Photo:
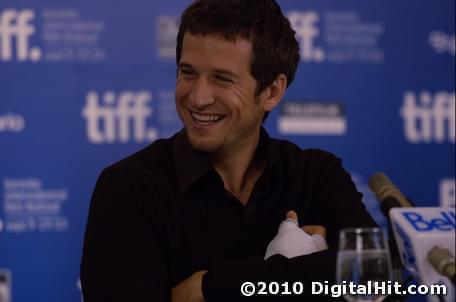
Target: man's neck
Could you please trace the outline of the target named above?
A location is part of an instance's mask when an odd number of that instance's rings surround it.
[[[259,154],[255,154],[259,143],[259,138],[260,136],[259,131],[256,137],[235,150],[228,150],[222,154],[219,154],[213,158],[213,168],[219,173],[223,180],[225,188],[229,192],[236,197],[245,205],[247,204],[255,183],[265,168],[266,160]]]

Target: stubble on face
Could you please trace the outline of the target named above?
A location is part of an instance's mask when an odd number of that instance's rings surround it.
[[[228,155],[233,154],[238,150],[242,150],[242,148],[249,144],[256,144],[259,137],[259,131],[262,123],[263,115],[260,111],[256,111],[254,116],[252,116],[250,121],[241,127],[233,127],[228,131],[223,133],[221,137],[203,137],[195,135],[184,127],[189,143],[194,149],[211,154],[215,156],[222,155]],[[256,97],[253,101],[259,106],[259,101]]]
[[[257,142],[264,112],[260,98],[256,93],[257,83],[250,73],[250,65],[251,47],[250,42],[246,41],[229,42],[220,37],[207,35],[194,35],[185,33],[181,61],[180,78],[178,72],[178,81],[176,85],[176,106],[179,115],[184,124],[189,142],[195,149],[205,152],[230,155],[237,151],[241,152],[246,148],[251,148]],[[206,129],[193,118],[193,113],[202,114],[221,114],[225,117],[212,125],[208,124]],[[217,76],[219,70],[227,70],[236,75],[236,81],[225,82]],[[201,83],[195,82],[201,77]],[[191,71],[187,74],[189,66]]]

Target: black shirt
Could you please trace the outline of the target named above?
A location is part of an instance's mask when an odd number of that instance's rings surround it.
[[[342,168],[340,160],[330,153],[315,149],[303,150],[288,141],[271,139],[262,128],[256,156],[265,156],[267,163],[265,169],[255,184],[249,200],[245,206],[224,188],[223,180],[212,167],[207,154],[192,149],[183,130],[169,139],[159,140],[135,154],[107,168],[101,173],[92,197],[85,238],[81,270],[82,286],[85,302],[118,301],[169,301],[171,288],[199,270],[208,270],[203,279],[203,291],[206,301],[240,301],[240,285],[242,281],[269,281],[298,280],[306,283],[305,292],[310,293],[309,282],[315,280],[334,280],[338,232],[341,228],[376,225],[366,210],[349,174]],[[263,260],[268,243],[273,239],[288,210],[296,210],[300,225],[322,225],[326,227],[329,250],[289,259],[279,255]],[[285,301],[290,298],[273,296],[270,300]]]

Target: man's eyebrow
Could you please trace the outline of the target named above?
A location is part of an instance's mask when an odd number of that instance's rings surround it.
[[[187,68],[194,69],[194,67],[190,64],[183,62],[184,63],[179,63],[178,66],[180,68]]]
[[[223,69],[217,68],[219,69],[214,69],[213,72],[220,75],[223,75],[231,77],[235,79],[237,79],[240,77],[235,73],[225,69]],[[182,62],[178,64],[178,68],[180,69],[184,68],[185,69],[190,69],[194,70],[195,69],[191,64],[184,62]]]

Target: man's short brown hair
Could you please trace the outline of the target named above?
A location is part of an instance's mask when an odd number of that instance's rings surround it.
[[[183,40],[185,32],[205,35],[210,34],[219,35],[232,42],[240,38],[252,43],[252,60],[250,68],[252,76],[257,80],[256,95],[272,84],[279,74],[284,74],[287,78],[287,88],[293,80],[299,60],[299,46],[289,21],[283,14],[279,5],[273,0],[198,0],[193,3],[183,12],[177,38],[176,57],[176,62],[179,63],[181,56]]]

